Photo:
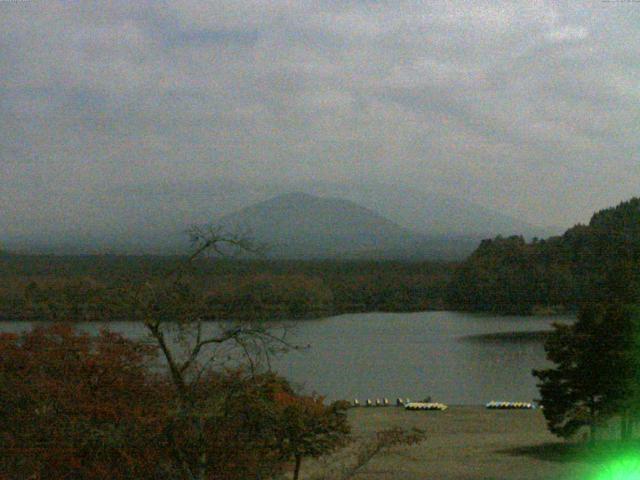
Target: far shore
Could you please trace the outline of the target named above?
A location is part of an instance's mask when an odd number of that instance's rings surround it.
[[[454,308],[440,307],[436,308],[413,308],[389,310],[383,309],[362,310],[352,309],[319,312],[299,317],[288,318],[276,317],[271,318],[267,317],[259,319],[270,322],[292,322],[319,321],[327,318],[345,315],[370,314],[380,313],[387,314],[395,314],[434,312],[450,312],[473,315],[502,317],[508,319],[513,316],[533,318],[540,317],[555,317],[559,319],[566,318],[573,313],[566,311],[551,311],[545,312],[539,311],[526,314],[504,314],[495,312],[477,311],[458,310]],[[16,314],[0,312],[0,322],[55,322],[60,320],[42,317],[26,316]],[[124,318],[104,319],[83,319],[69,320],[77,323],[90,322],[118,322],[137,321]],[[475,336],[479,340],[499,340],[500,336],[509,337],[511,332]],[[539,334],[540,338],[535,340],[545,340],[545,332],[520,332],[514,333],[524,339]],[[213,321],[228,322],[233,320],[228,319],[214,320],[205,318],[204,321]]]
[[[531,331],[501,332],[483,334],[469,335],[460,338],[464,341],[473,341],[490,343],[495,342],[497,343],[506,341],[513,342],[538,342],[536,343],[544,342],[552,332],[551,330],[535,330]]]

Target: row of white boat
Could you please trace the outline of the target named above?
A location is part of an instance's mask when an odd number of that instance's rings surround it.
[[[511,402],[495,401],[491,401],[484,406],[488,409],[534,409],[537,407],[533,403],[525,402]]]
[[[438,410],[442,411],[448,409],[447,405],[440,403],[430,401],[430,398],[422,402],[411,402],[409,398],[403,399],[399,397],[396,401],[395,405],[399,407],[403,407],[408,410]],[[381,399],[377,399],[374,401],[368,398],[363,406],[370,407],[381,407],[390,406],[390,401],[386,398]],[[360,406],[359,400],[355,399],[352,404],[355,408]]]
[[[386,407],[391,405],[388,398],[384,398],[382,399],[378,398],[374,400],[367,399],[363,406],[370,407]],[[411,403],[409,398],[404,399],[400,398],[397,398],[395,404],[397,406],[405,406],[410,403]],[[360,407],[361,405],[358,399],[354,399],[352,403],[352,407]],[[428,402],[429,400],[424,401]]]
[[[427,410],[432,411],[430,410],[442,411],[447,410],[448,406],[444,404],[435,402],[411,402],[404,405],[405,410]]]
[[[396,398],[395,406],[402,407],[408,410],[436,410],[443,411],[449,407],[443,403],[431,402],[429,398],[422,402],[411,402],[409,398]],[[533,403],[527,402],[490,401],[484,406],[488,409],[535,409],[536,407]],[[374,401],[368,398],[364,404],[365,407],[386,407],[391,405],[387,398],[379,399],[379,398]],[[352,403],[353,408],[362,406],[357,398]]]

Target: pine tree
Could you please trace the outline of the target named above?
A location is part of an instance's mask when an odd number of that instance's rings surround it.
[[[590,427],[591,439],[595,438],[598,423],[603,419],[619,415],[621,419],[621,435],[624,439],[630,436],[630,420],[637,412],[635,406],[640,395],[638,385],[640,378],[640,359],[638,353],[640,325],[639,309],[635,306],[613,303],[608,305],[588,304],[582,307],[577,320],[574,325],[555,325],[555,330],[545,345],[548,359],[556,365],[552,368],[532,371],[540,381],[538,385],[544,414],[551,432],[563,438],[570,437],[584,426]]]

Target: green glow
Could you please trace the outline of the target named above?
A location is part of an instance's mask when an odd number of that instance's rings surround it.
[[[592,480],[640,480],[640,456],[637,454],[629,455],[620,457],[608,462],[603,466],[601,471]]]

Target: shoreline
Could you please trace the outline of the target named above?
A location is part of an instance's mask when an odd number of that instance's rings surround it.
[[[398,314],[444,312],[474,315],[481,317],[490,316],[507,320],[513,317],[538,318],[546,317],[559,318],[567,318],[575,314],[571,312],[562,312],[519,314],[504,314],[496,312],[460,310],[452,308],[440,307],[439,308],[384,310],[365,310],[349,309],[342,311],[324,311],[320,313],[299,317],[289,318],[265,318],[258,321],[273,322],[296,322],[319,321],[334,317],[345,315],[372,314]],[[4,313],[0,312],[0,322],[49,322],[53,323],[61,321],[53,319],[28,317],[23,317],[18,314]],[[134,322],[138,320],[128,320],[124,318],[114,318],[110,319],[84,319],[62,320],[64,322],[82,323],[97,322],[107,323],[114,322]],[[493,336],[503,335],[508,336],[511,332],[498,332],[494,334],[469,335],[468,338],[486,336],[488,340]],[[233,320],[225,318],[217,319],[204,319],[203,322],[232,322]],[[538,331],[528,331],[526,332],[513,332],[530,335]]]

